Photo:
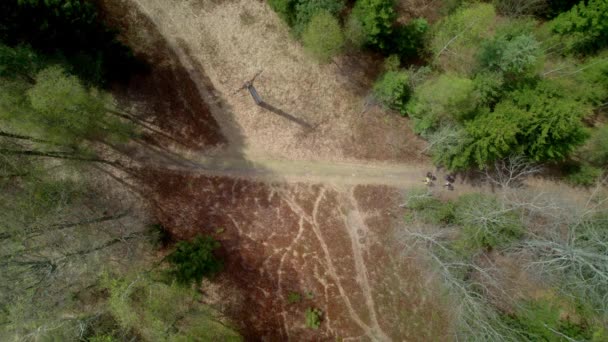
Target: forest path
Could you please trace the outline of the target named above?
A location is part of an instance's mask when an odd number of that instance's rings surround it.
[[[421,165],[378,163],[321,161],[279,160],[266,159],[262,157],[247,159],[235,158],[222,156],[210,157],[200,155],[194,156],[190,155],[187,159],[168,161],[162,157],[152,163],[144,161],[145,165],[155,164],[158,169],[168,169],[183,172],[217,176],[225,176],[239,178],[249,178],[269,182],[292,182],[315,183],[326,183],[344,185],[384,185],[402,189],[423,186],[424,176],[429,170],[435,170],[432,165]],[[469,189],[471,185],[461,184]]]

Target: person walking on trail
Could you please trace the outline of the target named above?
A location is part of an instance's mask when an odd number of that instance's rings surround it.
[[[432,186],[433,184],[433,180],[435,180],[436,179],[434,175],[430,172],[427,172],[424,182],[427,186]]]
[[[446,179],[446,184],[445,182],[444,187],[447,187],[448,190],[453,191],[454,189],[453,184],[452,184],[455,180],[455,179],[453,175],[448,175],[444,178]]]

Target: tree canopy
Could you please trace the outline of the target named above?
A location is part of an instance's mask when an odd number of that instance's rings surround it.
[[[302,35],[303,45],[315,58],[321,62],[329,62],[333,57],[341,52],[344,45],[344,36],[340,26],[336,18],[327,12],[323,11],[316,13],[311,19]]]

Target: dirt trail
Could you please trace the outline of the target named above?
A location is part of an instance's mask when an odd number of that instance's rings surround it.
[[[356,185],[360,184],[383,185],[404,189],[423,186],[424,175],[427,171],[435,169],[431,166],[383,163],[358,163],[323,161],[273,160],[260,158],[250,159],[233,158],[220,156],[212,157],[197,155],[192,153],[182,161],[165,161],[162,157],[152,162],[160,169],[168,169],[188,173],[215,176],[227,176],[239,178],[246,178],[270,182],[298,182],[342,185]],[[461,184],[456,187],[472,188],[467,184]],[[441,188],[441,183],[437,182],[436,187]],[[149,166],[152,161],[145,161]]]

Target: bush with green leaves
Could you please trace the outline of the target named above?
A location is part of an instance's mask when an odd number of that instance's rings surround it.
[[[305,314],[305,320],[306,326],[312,329],[316,330],[320,327],[322,314],[321,310],[317,308],[312,308],[310,307],[306,309]]]
[[[471,137],[467,133],[466,129],[459,125],[442,125],[439,129],[428,135],[429,148],[434,163],[453,171],[460,170],[466,170],[472,166],[471,161],[465,153],[470,145],[473,141]]]
[[[585,53],[594,52],[604,47],[608,46],[608,3],[604,0],[590,0],[586,1],[581,1],[570,10],[561,14],[551,22],[553,32],[565,40],[566,47],[573,51]]]
[[[397,110],[403,115],[407,115],[406,105],[409,99],[411,91],[410,91],[408,74],[406,72],[394,71],[388,71],[381,76],[374,85],[373,90],[374,96],[382,103],[386,106],[392,109]]]
[[[426,35],[429,29],[429,23],[423,18],[416,18],[404,25],[397,26],[394,30],[394,32],[391,38],[392,41],[390,49],[401,56],[402,59],[406,60],[420,57],[424,52]]]
[[[608,165],[608,125],[603,125],[603,126],[594,131],[589,142],[587,150],[585,152],[585,158],[595,165],[602,166]]]
[[[327,63],[335,56],[341,52],[344,46],[344,36],[339,23],[336,18],[329,13],[322,11],[315,14],[308,25],[302,36],[303,43],[308,52],[319,61],[323,63]]]
[[[386,73],[390,71],[395,72],[399,70],[401,63],[399,55],[394,54],[390,54],[387,58],[386,57],[383,63],[383,69]]]
[[[172,265],[169,272],[180,284],[185,284],[200,283],[204,277],[209,277],[215,275],[223,269],[223,262],[215,255],[215,251],[221,247],[220,243],[208,236],[197,236],[191,241],[181,241],[176,244],[176,249],[165,259]]]
[[[413,97],[407,106],[407,111],[414,120],[414,130],[418,133],[425,135],[430,134],[444,124],[463,121],[475,115],[476,107],[475,88],[472,80],[451,74],[443,74],[437,78],[431,79],[415,89]]]
[[[337,18],[345,6],[343,0],[299,0],[295,6],[295,21],[293,29],[296,36],[301,36],[314,16],[319,12],[326,12]]]
[[[302,301],[302,297],[300,293],[296,292],[290,292],[288,295],[287,300],[289,304],[293,304],[298,303]]]
[[[478,194],[467,194],[459,197],[455,203],[454,216],[454,222],[462,227],[461,235],[455,243],[456,248],[466,253],[473,253],[481,248],[490,249],[505,247],[522,236],[524,228],[517,212],[500,201],[494,196]]]
[[[506,323],[516,334],[517,337],[523,340],[530,341],[594,341],[593,336],[595,331],[600,331],[599,327],[592,327],[589,321],[588,317],[581,316],[581,312],[574,311],[574,305],[568,305],[571,307],[566,307],[558,302],[556,298],[550,298],[527,301],[521,304],[517,309],[515,314],[503,316]]]
[[[608,50],[606,52],[592,58],[588,58],[581,62],[574,59],[569,59],[564,62],[564,66],[559,68],[554,74],[558,76],[551,81],[563,87],[568,96],[576,100],[593,106],[597,108],[602,108],[608,100]]]
[[[564,170],[566,174],[566,181],[573,185],[584,186],[590,186],[595,185],[598,181],[603,172],[602,169],[585,163],[573,163],[575,164],[565,166]]]
[[[454,222],[455,207],[453,202],[444,202],[436,198],[425,189],[414,189],[408,195],[406,204],[407,208],[413,210],[415,218],[427,224],[440,225],[448,225]]]
[[[393,25],[397,15],[394,6],[394,0],[357,0],[351,14],[352,18],[359,24],[365,39],[365,43],[370,46],[383,50],[389,49],[389,38],[393,32]]]

